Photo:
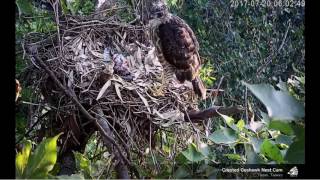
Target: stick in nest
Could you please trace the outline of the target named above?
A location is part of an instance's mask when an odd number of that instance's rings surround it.
[[[74,92],[72,92],[64,86],[61,83],[56,76],[42,60],[36,56],[34,52],[31,51],[31,53],[37,62],[39,63],[41,67],[45,69],[45,70],[54,81],[75,103],[78,107],[79,109],[88,120],[90,120],[94,121],[104,139],[108,140],[111,144],[115,146],[118,152],[124,163],[132,169],[134,170],[134,172],[139,179],[139,174],[136,172],[138,172],[128,159],[124,156],[119,146],[115,141],[113,138],[109,137],[107,131],[103,128],[104,126],[105,125],[100,123],[102,122],[98,120],[89,114],[87,110],[84,108],[75,95]]]

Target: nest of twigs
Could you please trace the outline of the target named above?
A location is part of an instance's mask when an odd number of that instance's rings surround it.
[[[36,33],[26,34],[23,46],[33,66],[31,66],[32,78],[31,83],[37,83],[37,86],[45,100],[55,111],[55,117],[66,134],[65,143],[69,141],[74,145],[80,145],[82,135],[88,133],[82,129],[96,123],[95,129],[99,130],[109,143],[119,151],[121,157],[130,159],[130,148],[140,150],[139,154],[143,154],[142,150],[149,146],[154,146],[154,136],[157,129],[162,128],[169,128],[189,132],[195,128],[190,122],[196,119],[206,119],[197,113],[193,114],[188,112],[197,110],[197,99],[190,85],[178,83],[174,78],[163,78],[164,70],[156,57],[153,45],[149,41],[146,29],[143,25],[126,24],[120,21],[114,16],[105,17],[96,19],[92,17],[82,18],[74,16],[66,16],[62,19],[57,20],[58,33],[46,36]],[[73,146],[71,145],[63,145],[62,151]],[[131,166],[127,159],[122,163]],[[212,112],[206,111],[207,116],[212,116]],[[183,136],[187,138],[186,132]]]
[[[190,86],[178,83],[175,79],[163,79],[163,69],[155,54],[154,48],[149,42],[145,27],[121,23],[110,16],[104,20],[82,19],[69,15],[59,22],[59,32],[50,36],[43,36],[35,33],[26,35],[24,44],[27,54],[33,65],[32,72],[36,75],[32,78],[42,81],[39,85],[43,96],[52,106],[56,107],[59,114],[67,113],[72,114],[79,114],[77,105],[58,84],[63,85],[92,116],[102,116],[109,126],[113,128],[121,139],[126,142],[128,147],[144,147],[149,144],[149,137],[158,128],[162,127],[166,128],[174,126],[188,128],[184,120],[186,110],[197,109],[197,100]],[[84,125],[78,119],[76,124],[71,131]],[[56,77],[59,83],[55,81],[52,75]],[[99,115],[97,109],[101,110]]]

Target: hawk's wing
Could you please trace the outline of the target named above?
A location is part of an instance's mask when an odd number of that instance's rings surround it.
[[[192,39],[194,44],[196,48],[196,51],[199,51],[199,44],[195,35],[193,31],[190,27],[184,20],[177,16],[173,15],[172,15],[174,20],[176,21],[184,27],[187,31]]]
[[[150,27],[150,35],[156,50],[157,55],[162,65],[168,63],[174,66],[175,74],[177,78],[181,83],[187,80],[192,82],[195,91],[200,97],[205,97],[205,88],[200,78],[199,79],[199,74],[201,63],[200,57],[198,53],[199,48],[199,44],[192,30],[186,22],[177,16],[171,15],[166,19],[162,19],[162,21],[155,20],[151,22]],[[169,71],[166,69],[166,73]]]

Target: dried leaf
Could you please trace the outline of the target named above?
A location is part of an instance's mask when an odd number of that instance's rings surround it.
[[[74,83],[74,79],[73,72],[75,71],[71,71],[69,75],[68,82],[67,86],[70,88],[71,88],[73,83]]]
[[[132,90],[136,89],[137,88],[132,85],[128,85],[123,87],[126,88],[126,89],[131,91]]]
[[[130,135],[131,131],[131,127],[129,123],[127,123],[129,122],[125,123],[126,131],[127,129],[127,134]]]
[[[117,94],[121,101],[122,103],[123,101],[120,91],[119,87],[122,87],[122,85],[116,82],[115,85],[115,89]]]
[[[78,57],[83,59],[87,59],[88,57],[88,56],[84,54],[80,54]]]
[[[96,57],[103,59],[104,57],[104,55],[98,52],[96,52],[92,50],[90,50],[90,53]]]
[[[121,45],[124,46],[126,46],[124,44],[126,36],[127,36],[127,32],[125,32],[123,36],[124,37],[120,37],[122,38]]]
[[[121,49],[115,42],[111,43],[115,46],[118,52],[121,52]]]
[[[175,110],[163,113],[158,112],[156,109],[153,109],[153,113],[159,116],[160,118],[170,120],[183,120],[184,116],[185,115],[178,110]]]
[[[139,47],[136,54],[137,61],[138,60],[140,63],[142,60],[141,50]]]
[[[108,80],[103,86],[100,91],[96,99],[97,100],[99,100],[108,88],[111,84],[111,80]]]
[[[151,112],[150,107],[147,100],[137,91],[136,91],[140,98],[143,102],[147,108],[149,112],[150,114]]]
[[[63,38],[66,40],[69,40],[73,38],[69,36],[67,36]]]
[[[147,95],[154,103],[159,104],[158,101],[159,100],[153,97],[149,94],[146,92]]]

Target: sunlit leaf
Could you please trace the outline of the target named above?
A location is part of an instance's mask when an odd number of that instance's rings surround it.
[[[266,84],[257,84],[253,85],[243,82],[243,84],[247,86],[252,93],[265,105],[268,112],[269,117],[273,119],[282,120],[287,120],[289,121],[293,120],[297,120],[303,118],[305,114],[303,105],[297,100],[293,97],[287,92],[283,91],[278,91],[274,89],[275,88],[270,85]]]
[[[232,117],[224,115],[219,113],[220,115],[225,121],[228,126],[234,130],[238,131],[238,129],[236,125],[234,123],[235,121]]]
[[[77,170],[78,169],[85,173],[84,174],[85,178],[91,178],[91,164],[89,159],[87,158],[82,154],[78,152],[73,152],[75,157],[76,163]]]
[[[261,148],[260,152],[272,160],[274,160],[278,163],[282,163],[284,162],[282,154],[278,147],[269,140],[267,139],[265,139],[261,145],[261,147],[259,148]]]
[[[242,120],[240,120],[237,122],[237,126],[240,131],[242,131],[245,126],[245,124],[244,120],[240,119]]]
[[[276,121],[274,120],[270,122],[269,125],[269,129],[279,130],[282,133],[288,135],[292,135],[294,132],[291,126],[290,127],[290,123],[285,122],[281,121]]]
[[[228,159],[232,160],[241,161],[242,159],[242,157],[238,154],[224,154],[224,157],[225,155]]]
[[[28,163],[24,172],[23,175],[24,178],[45,178],[49,175],[48,174],[53,168],[56,162],[57,158],[57,140],[62,133],[60,133],[54,137],[43,140],[37,147],[34,152],[30,157]]]
[[[26,141],[24,144],[24,146],[22,150],[22,152],[19,152],[16,157],[16,172],[18,177],[22,177],[24,170],[28,162],[28,161],[32,146],[31,141]]]

